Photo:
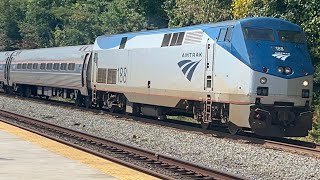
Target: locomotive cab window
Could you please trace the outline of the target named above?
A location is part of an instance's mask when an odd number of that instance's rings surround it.
[[[244,28],[243,31],[244,31],[244,35],[247,40],[255,40],[270,41],[274,41],[275,39],[274,34],[272,29],[267,29],[251,28]]]
[[[304,37],[303,33],[296,31],[290,31],[284,30],[280,30],[279,32],[278,30],[278,35],[279,39],[281,42],[298,43],[305,43],[305,35]]]
[[[71,70],[75,70],[75,63],[69,63],[68,66],[68,70],[73,71]]]

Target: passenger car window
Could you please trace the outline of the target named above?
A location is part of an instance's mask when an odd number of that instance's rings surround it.
[[[303,34],[303,33],[296,31],[279,30],[278,33],[279,40],[283,42],[300,43],[305,43],[305,38]]]
[[[67,68],[67,63],[61,63],[60,68],[60,70],[66,70]]]
[[[59,65],[61,64],[57,63],[54,63],[53,68],[55,70],[59,70]]]
[[[40,65],[40,69],[43,70],[46,68],[46,64],[45,63],[41,63]]]
[[[32,69],[32,63],[28,63],[27,68],[28,69]]]
[[[20,62],[17,66],[17,69],[22,69],[22,64]]]
[[[22,65],[22,69],[27,69],[27,63],[23,63]]]
[[[46,67],[47,65],[46,69],[48,70],[52,70],[53,64],[51,63],[47,63]]]
[[[68,66],[68,70],[75,70],[75,63],[69,63]]]
[[[267,29],[251,28],[245,28],[243,29],[245,37],[245,38],[249,40],[257,40],[274,41],[275,39],[274,34],[272,29]]]
[[[33,65],[33,69],[38,69],[38,63],[34,63]]]

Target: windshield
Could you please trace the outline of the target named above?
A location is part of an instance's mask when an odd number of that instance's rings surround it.
[[[245,28],[243,29],[245,37],[245,38],[251,40],[258,40],[273,41],[275,40],[274,36],[273,31],[272,29],[266,29],[250,28]]]
[[[278,31],[279,40],[283,42],[300,43],[305,43],[305,39],[303,34],[301,32],[293,31],[279,30],[281,31]]]

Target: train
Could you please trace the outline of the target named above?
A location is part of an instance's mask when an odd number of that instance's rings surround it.
[[[74,99],[77,106],[104,108],[137,116],[142,115],[157,117],[160,121],[170,115],[182,115],[189,116],[201,123],[202,128],[207,129],[214,125],[227,127],[231,134],[235,134],[244,129],[249,129],[257,135],[275,137],[299,137],[306,136],[312,127],[312,120],[313,116],[311,107],[313,88],[313,78],[314,70],[308,50],[305,35],[301,27],[285,20],[268,17],[253,17],[215,23],[176,28],[172,28],[110,35],[103,35],[96,38],[93,45],[89,45],[0,52],[0,86],[7,94],[18,93],[25,97],[34,96],[49,98],[55,96]]]

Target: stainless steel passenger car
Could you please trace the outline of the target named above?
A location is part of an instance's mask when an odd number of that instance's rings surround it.
[[[22,95],[28,97],[31,95],[37,95],[45,97],[58,96],[75,98],[78,94],[79,97],[88,95],[87,84],[87,73],[86,68],[91,55],[92,45],[86,46],[73,46],[65,47],[49,48],[26,50],[18,50],[11,54],[8,61],[4,65],[4,73],[7,77],[3,87],[9,92],[16,91]]]
[[[7,80],[8,78],[7,73],[4,72],[7,72],[6,67],[6,63],[11,60],[11,55],[15,52],[13,51],[8,51],[6,52],[0,52],[0,89],[2,89],[6,83],[7,84],[8,84]]]

